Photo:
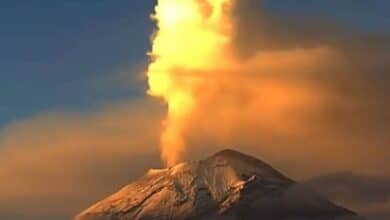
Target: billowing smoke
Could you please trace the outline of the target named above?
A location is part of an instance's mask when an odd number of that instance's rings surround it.
[[[232,0],[212,0],[208,1],[192,0],[159,0],[153,18],[156,20],[158,28],[153,44],[151,55],[154,60],[150,65],[148,70],[149,84],[149,94],[164,98],[168,105],[168,115],[165,121],[164,130],[161,138],[162,150],[162,158],[169,165],[173,165],[181,160],[183,152],[185,152],[186,144],[184,138],[183,133],[188,125],[187,121],[199,104],[196,96],[204,83],[209,80],[207,75],[202,75],[202,72],[208,72],[219,67],[226,58],[227,47],[230,40],[232,23],[230,19],[230,8],[232,5]]]
[[[318,91],[300,83],[287,83],[274,77],[282,72],[286,66],[293,67],[290,71],[297,69],[308,69],[312,68],[332,53],[328,48],[320,47],[309,50],[297,49],[289,51],[258,53],[249,59],[243,59],[236,43],[238,35],[237,21],[234,16],[238,5],[232,0],[159,0],[154,17],[158,28],[154,38],[151,56],[154,60],[150,65],[148,70],[149,84],[149,94],[162,98],[168,103],[168,114],[164,124],[164,130],[161,138],[162,152],[162,158],[169,166],[180,162],[186,149],[186,137],[195,126],[204,130],[208,130],[215,137],[228,134],[233,126],[237,127],[248,122],[260,124],[264,127],[281,132],[299,132],[297,127],[285,113],[304,106],[314,107],[320,104],[322,97],[312,98]],[[214,122],[209,125],[203,123]]]
[[[274,163],[280,161],[300,161],[304,167],[296,167],[297,174],[304,170],[311,174],[310,168],[315,164],[323,170],[352,169],[363,166],[357,158],[367,158],[367,154],[378,164],[383,164],[387,161],[375,151],[387,155],[389,151],[382,146],[388,146],[387,123],[389,105],[387,101],[389,92],[387,84],[390,67],[390,43],[388,35],[365,33],[316,17],[297,16],[273,13],[261,7],[261,0],[159,0],[153,17],[157,24],[151,55],[152,60],[148,72],[150,95],[163,98],[168,106],[168,114],[164,122],[164,130],[161,136],[162,156],[168,166],[186,159],[186,152],[211,152],[207,149],[234,147],[257,153],[264,159]],[[368,173],[374,170],[365,166]]]

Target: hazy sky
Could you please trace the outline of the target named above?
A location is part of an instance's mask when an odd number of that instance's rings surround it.
[[[145,97],[146,85],[144,74],[148,60],[146,54],[150,47],[150,37],[154,26],[149,17],[156,1],[149,0],[67,0],[2,0],[0,4],[0,219],[27,220],[66,219],[136,178],[149,168],[161,166],[158,150],[161,121],[166,111],[164,103]],[[282,117],[270,121],[266,111],[259,113],[249,108],[244,118],[233,117],[230,126],[221,125],[218,120],[220,109],[229,108],[234,117],[237,111],[235,98],[245,99],[256,108],[258,97],[243,89],[238,95],[234,89],[227,95],[221,91],[232,86],[228,81],[221,89],[209,90],[211,99],[205,101],[205,108],[198,111],[190,123],[195,129],[188,134],[190,149],[196,159],[231,145],[263,159],[293,178],[308,181],[333,199],[376,219],[387,219],[390,215],[390,139],[388,134],[390,117],[389,93],[390,83],[390,20],[388,0],[356,0],[352,1],[326,0],[264,0],[260,8],[260,1],[252,0],[255,7],[237,12],[242,33],[252,33],[247,36],[238,36],[236,44],[239,50],[247,55],[264,50],[266,60],[280,59],[284,66],[265,66],[289,74],[277,76],[283,92],[288,91],[287,107],[293,101],[302,112],[288,111]],[[253,74],[232,76],[233,82],[254,82],[250,91],[263,88],[262,79]],[[290,27],[278,20],[279,16],[285,19],[293,16],[299,22]],[[305,95],[311,92],[322,99],[313,101]],[[300,58],[293,65],[289,62],[291,54]],[[272,133],[267,123],[280,125],[271,128],[281,132]],[[305,134],[295,135],[295,128]],[[329,54],[326,48],[333,48]]]
[[[129,72],[141,72],[146,61],[145,53],[149,48],[149,38],[153,25],[148,16],[153,9],[154,1],[150,0],[83,1],[72,0],[68,1],[50,0],[29,1],[23,0],[6,0],[1,2],[0,13],[0,86],[1,90],[0,127],[19,119],[30,117],[41,112],[46,112],[55,109],[88,111],[100,104],[142,95],[146,86],[141,83],[133,83],[132,86],[123,86],[123,79],[117,79]],[[271,10],[287,13],[303,14],[328,17],[366,30],[381,31],[390,29],[390,17],[388,10],[390,3],[385,0],[328,1],[322,0],[307,1],[289,0],[268,0],[263,4]]]
[[[0,125],[4,126],[8,122],[28,117],[43,111],[49,111],[53,109],[74,109],[89,110],[97,104],[113,101],[138,95],[143,92],[144,85],[122,86],[106,86],[102,81],[110,81],[111,77],[137,69],[145,63],[146,59],[145,55],[149,46],[149,36],[152,30],[152,24],[148,18],[153,6],[154,1],[133,1],[127,0],[105,1],[55,1],[47,0],[33,1],[1,1],[0,14],[0,64],[1,68],[0,79],[1,96]]]

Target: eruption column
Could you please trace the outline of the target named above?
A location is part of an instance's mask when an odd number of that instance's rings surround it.
[[[152,17],[156,22],[157,28],[152,44],[152,50],[150,54],[152,61],[149,66],[147,75],[149,87],[148,94],[152,96],[163,98],[168,106],[168,112],[164,124],[164,128],[161,138],[161,156],[168,166],[172,166],[180,161],[186,149],[185,132],[188,120],[197,107],[197,90],[208,77],[199,73],[205,73],[217,68],[225,58],[227,46],[230,40],[232,24],[230,10],[233,4],[233,0],[158,0],[155,13]]]

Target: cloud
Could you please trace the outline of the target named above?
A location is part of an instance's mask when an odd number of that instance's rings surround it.
[[[43,219],[55,216],[55,219],[67,219],[93,203],[116,190],[121,186],[141,175],[149,168],[161,166],[158,154],[158,142],[162,111],[161,106],[148,100],[140,100],[127,103],[120,103],[111,105],[93,113],[53,113],[43,114],[27,120],[16,122],[3,129],[0,139],[0,212],[4,218],[13,219]]]
[[[387,159],[390,155],[390,139],[386,132],[390,129],[390,105],[387,100],[390,93],[390,37],[385,33],[366,33],[316,17],[293,17],[281,14],[270,14],[260,7],[257,1],[238,1],[234,16],[236,31],[232,45],[233,61],[227,56],[211,69],[202,70],[189,68],[175,69],[172,74],[188,79],[200,79],[201,83],[192,88],[196,105],[191,114],[186,120],[185,135],[190,147],[189,154],[210,152],[210,146],[233,147],[252,153],[281,168],[294,177],[299,179],[325,172],[348,170],[374,175],[390,175],[389,163]]]
[[[349,203],[359,204],[366,205],[380,203],[385,203],[390,201],[390,177],[366,176],[354,174],[350,172],[345,172],[343,173],[335,173],[321,176],[311,179],[308,183],[327,195],[331,198]]]
[[[315,175],[321,172],[332,172],[342,170],[357,171],[374,175],[390,175],[388,163],[390,138],[386,133],[390,128],[390,105],[387,100],[390,93],[390,37],[384,33],[369,33],[353,29],[321,18],[300,16],[294,17],[281,14],[271,14],[260,6],[259,1],[249,0],[239,0],[231,17],[229,4],[223,5],[223,1],[212,4],[207,1],[190,1],[177,7],[189,13],[180,19],[182,15],[171,17],[169,9],[175,4],[167,2],[161,3],[157,14],[159,30],[153,44],[153,62],[149,67],[149,81],[151,94],[164,98],[170,107],[163,136],[167,136],[166,150],[162,155],[176,163],[188,144],[188,155],[194,156],[194,152],[210,152],[214,146],[237,146],[279,166],[295,177],[302,178]],[[202,10],[189,10],[199,5]]]
[[[369,219],[388,219],[390,216],[390,176],[384,176],[386,177],[360,175],[349,172],[340,172],[320,176],[310,179],[304,183],[307,184],[334,201],[360,211],[363,214]]]
[[[185,87],[194,82],[203,82],[190,88],[197,103],[190,116],[185,118],[184,135],[189,148],[187,159],[194,160],[208,155],[222,148],[235,148],[262,159],[295,179],[305,179],[324,173],[332,173],[346,170],[357,174],[339,174],[318,180],[319,185],[323,184],[331,190],[338,184],[345,186],[353,180],[353,186],[341,193],[345,202],[372,204],[369,211],[356,204],[357,209],[377,215],[388,212],[388,192],[385,185],[390,175],[390,138],[388,134],[390,127],[390,106],[388,99],[390,92],[390,36],[382,33],[363,33],[323,19],[270,14],[250,1],[240,0],[234,17],[237,27],[231,48],[234,62],[229,64],[230,59],[220,59],[207,69],[176,67],[170,72],[181,87]],[[9,125],[1,131],[0,142],[0,212],[14,216],[25,212],[29,219],[41,219],[46,216],[67,218],[142,174],[147,168],[160,166],[158,148],[164,108],[159,103],[143,100],[126,104],[120,104],[104,108],[92,114],[66,113],[48,113]],[[113,85],[124,78],[120,77],[113,79]],[[380,178],[365,176],[385,176]]]

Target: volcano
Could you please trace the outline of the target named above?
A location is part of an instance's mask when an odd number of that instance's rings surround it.
[[[74,220],[201,220],[256,220],[260,219],[271,220],[303,220],[307,219],[330,220],[362,220],[355,213],[332,203],[310,189],[290,179],[260,160],[233,150],[225,150],[201,161],[184,163],[163,170],[151,170],[139,180],[126,186],[118,192],[99,202],[76,216]]]

